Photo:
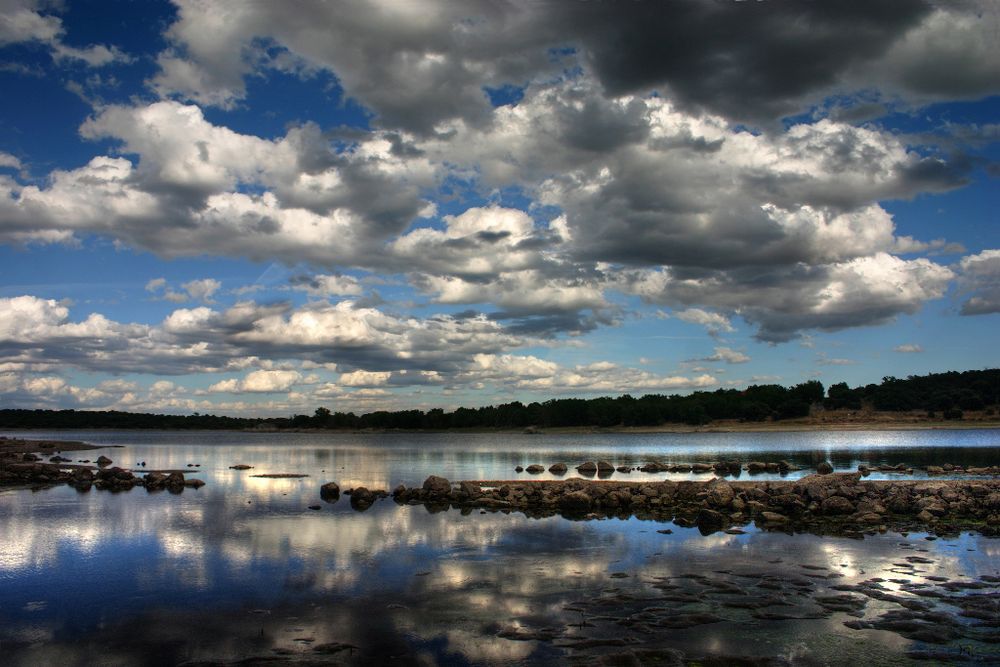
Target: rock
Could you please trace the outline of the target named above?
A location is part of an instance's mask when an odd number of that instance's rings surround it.
[[[321,506],[319,505],[311,505],[307,507],[309,508],[307,509],[314,510],[321,510]]]
[[[322,499],[328,502],[335,502],[339,499],[341,491],[339,485],[335,482],[329,482],[322,485],[320,489],[320,495]]]
[[[356,510],[361,511],[369,508],[374,502],[376,498],[375,494],[365,487],[361,486],[356,488],[351,491],[350,500],[351,507]]]
[[[148,491],[153,491],[163,489],[166,483],[167,477],[165,474],[157,472],[146,473],[144,477],[145,486]]]
[[[855,512],[855,507],[848,499],[841,496],[832,496],[823,500],[820,507],[823,514],[832,515],[838,515],[851,514]]]
[[[746,468],[748,472],[753,473],[757,473],[764,472],[767,466],[765,462],[753,461],[747,464]]]
[[[533,464],[528,466],[525,470],[530,474],[542,474],[545,470],[544,466],[537,464]]]
[[[828,462],[824,461],[817,466],[817,473],[821,475],[826,475],[832,473],[833,469],[832,465]]]
[[[187,479],[184,483],[185,487],[198,489],[205,485],[204,481],[200,479],[193,478],[191,479]]]
[[[515,472],[520,473],[524,471],[524,467],[519,465],[515,467]]]
[[[937,466],[927,466],[926,471],[928,475],[939,475],[944,474],[945,470],[941,467]]]
[[[185,479],[183,474],[179,472],[172,472],[167,475],[165,482],[166,489],[176,492],[183,489],[185,484]]]
[[[766,523],[775,524],[782,524],[788,522],[788,518],[781,514],[769,511],[765,511],[760,514],[762,518]]]
[[[460,489],[463,496],[469,500],[474,500],[482,496],[483,494],[481,487],[477,484],[463,480],[460,484]]]
[[[575,514],[583,513],[589,511],[592,505],[591,497],[586,493],[582,491],[573,491],[560,497],[558,503],[560,508],[563,512]]]
[[[111,459],[103,455],[101,455],[96,461],[98,466],[104,467],[112,464],[113,462]]]
[[[593,462],[585,462],[576,468],[577,472],[584,475],[593,475],[597,473],[598,469],[597,465]]]
[[[239,464],[231,466],[228,468],[235,470],[248,470],[253,468],[253,466],[245,464]]]
[[[451,484],[448,479],[434,475],[430,475],[424,482],[422,486],[423,490],[430,498],[439,499],[445,498],[451,493]]]
[[[726,517],[721,513],[717,511],[704,508],[699,511],[696,521],[699,528],[708,528],[721,529],[726,522]]]
[[[632,468],[631,467],[622,465],[624,466],[617,466],[616,471],[620,473],[627,474],[631,472]]]
[[[715,508],[728,508],[735,498],[735,494],[731,485],[727,482],[720,480],[714,480],[708,484],[708,494],[706,498],[709,505]]]
[[[704,473],[712,471],[715,468],[710,464],[699,463],[695,463],[690,466],[693,473]]]
[[[549,467],[548,471],[552,474],[557,475],[563,475],[567,472],[568,468],[566,464],[559,462],[561,463],[556,463]]]
[[[597,462],[596,466],[598,474],[609,474],[613,473],[615,469],[612,464],[603,460]]]

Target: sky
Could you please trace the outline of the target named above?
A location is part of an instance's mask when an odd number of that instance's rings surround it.
[[[407,0],[250,2],[246,0],[0,1],[0,406],[279,416],[297,413],[445,408],[578,396],[669,394],[771,383],[868,384],[882,377],[997,367],[1000,302],[1000,5],[990,0],[588,2]]]

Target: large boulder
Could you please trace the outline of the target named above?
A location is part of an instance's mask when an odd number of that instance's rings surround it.
[[[320,489],[320,495],[323,500],[332,503],[337,501],[340,496],[340,486],[335,482],[331,481],[322,485]]]
[[[586,462],[576,467],[577,472],[584,475],[593,475],[597,473],[598,469],[597,465],[593,462]]]
[[[818,474],[822,475],[826,475],[832,473],[833,469],[832,465],[828,462],[824,461],[819,464],[816,469]]]
[[[556,463],[549,467],[548,471],[554,475],[565,475],[568,469],[566,463],[561,463]]]
[[[429,498],[434,498],[439,499],[447,497],[451,491],[451,484],[448,479],[434,475],[430,475],[424,482],[422,488]],[[352,501],[353,504],[353,496]]]
[[[539,474],[544,472],[545,470],[544,466],[537,464],[533,464],[528,466],[525,470],[530,474]]]
[[[101,455],[96,461],[98,466],[104,467],[112,464],[113,462],[111,459],[103,455]]]
[[[185,479],[184,474],[176,471],[170,473],[165,481],[166,488],[170,491],[175,492],[181,491],[185,486]]]
[[[148,491],[158,490],[164,488],[168,476],[159,472],[149,472],[144,477],[145,486]]]
[[[615,468],[612,464],[604,460],[599,460],[596,464],[597,472],[602,475],[606,474],[610,474],[614,472]]]
[[[350,502],[352,508],[359,511],[363,511],[369,508],[374,502],[376,498],[375,494],[364,486],[355,488],[351,491]]]
[[[708,493],[706,499],[710,506],[716,508],[726,508],[730,506],[735,496],[732,486],[727,482],[718,479],[708,483]]]

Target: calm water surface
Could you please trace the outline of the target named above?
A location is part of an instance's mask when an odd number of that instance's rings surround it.
[[[76,460],[105,454],[124,467],[145,461],[148,469],[184,468],[208,483],[184,494],[79,492],[68,487],[0,492],[0,663],[15,665],[66,664],[164,664],[249,658],[325,659],[356,664],[591,664],[602,655],[638,648],[677,649],[689,657],[751,655],[779,657],[788,664],[900,664],[912,650],[963,651],[984,664],[1000,660],[990,636],[929,646],[883,630],[853,630],[844,626],[846,614],[818,617],[813,597],[842,594],[828,587],[882,576],[891,591],[935,577],[960,580],[1000,574],[1000,542],[971,534],[928,542],[923,534],[870,536],[863,540],[759,532],[751,525],[743,535],[701,535],[697,530],[635,519],[581,522],[555,517],[535,521],[518,514],[439,512],[381,501],[362,514],[351,510],[346,498],[313,511],[322,482],[390,489],[397,484],[417,485],[430,473],[456,480],[514,478],[513,466],[606,459],[616,464],[786,459],[805,467],[827,459],[840,469],[883,463],[997,465],[1000,430],[958,431],[612,435],[429,434],[349,435],[227,433],[65,432],[25,436],[84,440],[110,449],[68,454]],[[755,610],[728,605],[727,594],[754,595],[761,576],[804,580],[813,588],[781,593],[786,620],[768,620]],[[718,620],[683,630],[655,625],[663,610],[714,615]],[[871,599],[860,613],[865,620],[885,612],[892,604]],[[254,479],[254,473],[307,473],[303,479]],[[929,562],[901,568],[901,558],[915,554]],[[255,466],[250,472],[229,470],[237,462]]]

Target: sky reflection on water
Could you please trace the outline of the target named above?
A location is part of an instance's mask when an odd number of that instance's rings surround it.
[[[575,628],[580,616],[565,607],[610,596],[655,597],[657,579],[720,570],[802,574],[801,565],[826,568],[841,582],[899,578],[900,545],[933,561],[907,579],[929,575],[958,579],[1000,574],[1000,543],[972,535],[929,542],[920,535],[882,535],[859,540],[759,532],[751,526],[745,535],[700,535],[696,530],[635,519],[583,522],[453,510],[437,513],[384,500],[362,514],[351,509],[346,497],[334,504],[319,502],[318,489],[325,480],[379,488],[418,483],[432,471],[453,477],[512,477],[513,464],[583,461],[607,450],[607,443],[533,436],[497,450],[495,437],[465,436],[430,450],[421,438],[372,447],[356,441],[330,443],[305,434],[269,447],[263,438],[224,433],[211,444],[198,444],[199,434],[104,434],[103,439],[127,445],[108,451],[117,464],[146,460],[149,467],[182,467],[195,462],[207,486],[177,495],[144,491],[79,493],[68,487],[0,492],[0,647],[13,664],[78,663],[83,655],[103,655],[102,664],[174,664],[181,661],[278,654],[311,655],[318,644],[347,641],[360,649],[335,654],[346,661],[395,656],[403,662],[467,664],[543,663],[589,653],[554,646],[576,636],[604,636],[622,629],[600,622]],[[832,651],[895,659],[914,643],[886,631],[845,629],[842,617],[761,623],[743,610],[726,608],[723,622],[657,634],[657,644],[696,655],[750,653],[795,656],[804,665],[816,651]],[[967,456],[988,458],[995,433],[958,434],[947,454],[955,464]],[[711,442],[668,453],[627,438],[623,451],[636,459],[711,456]],[[559,628],[558,641],[513,641],[497,634],[517,628]],[[804,442],[798,437],[749,454],[762,457],[799,451]],[[311,476],[303,479],[256,479],[255,472],[302,472]],[[608,614],[633,614],[635,601],[610,599]],[[892,444],[886,449],[912,457],[923,455],[911,446]],[[255,465],[252,471],[229,470],[234,462]],[[866,449],[846,452],[849,457],[870,456]],[[816,633],[825,633],[824,646],[814,646]],[[87,458],[100,452],[79,452],[73,458]]]

